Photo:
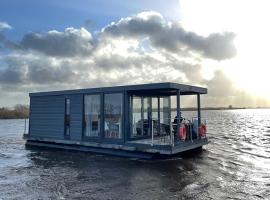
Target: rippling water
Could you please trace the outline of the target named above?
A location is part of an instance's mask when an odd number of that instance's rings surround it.
[[[256,110],[205,111],[203,111],[203,116],[207,118],[208,134],[211,143],[204,147],[204,151],[194,156],[164,160],[157,160],[147,161],[106,156],[87,153],[45,149],[25,149],[22,133],[24,124],[24,120],[0,120],[0,199],[270,199],[270,110],[264,109]],[[193,112],[185,114],[192,116]]]

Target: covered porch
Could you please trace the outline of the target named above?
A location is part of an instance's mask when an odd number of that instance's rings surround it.
[[[126,141],[126,144],[142,148],[170,150],[170,152],[180,152],[185,149],[189,150],[203,145],[207,143],[207,138],[200,135],[199,128],[202,123],[207,123],[204,121],[202,122],[200,103],[200,94],[207,94],[207,90],[203,88],[176,84],[173,88],[152,89],[128,91],[129,103],[129,136]],[[182,115],[181,108],[181,96],[185,95],[192,95],[196,97],[196,115],[188,118]],[[185,130],[185,138],[180,134],[184,126]]]

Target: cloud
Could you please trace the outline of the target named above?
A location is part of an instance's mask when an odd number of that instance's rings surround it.
[[[152,12],[146,12],[140,13],[132,17],[123,18],[121,19],[116,23],[114,22],[102,29],[102,33],[109,34],[116,37],[122,36],[131,37],[137,36],[138,37],[143,37],[151,35],[158,33],[166,28],[167,24],[163,17],[158,13],[154,12],[150,11]]]
[[[235,94],[236,89],[234,88],[233,83],[221,70],[216,70],[212,79],[208,80],[205,80],[204,83],[207,87],[209,91],[209,97],[222,98],[225,96],[227,97],[234,96]]]
[[[228,32],[211,34],[207,37],[201,36],[193,32],[186,31],[179,22],[174,22],[166,21],[161,14],[152,11],[140,13],[134,16],[120,19],[117,23],[114,22],[109,25],[104,27],[96,36],[95,41],[90,33],[85,28],[77,29],[71,27],[62,32],[54,30],[43,33],[37,33],[33,32],[25,35],[20,42],[6,42],[6,47],[17,49],[37,51],[50,56],[66,57],[83,56],[88,56],[93,52],[95,47],[101,45],[106,41],[117,39],[131,39],[136,40],[143,46],[144,41],[148,40],[151,47],[165,50],[174,53],[188,54],[193,53],[199,54],[202,58],[210,58],[216,60],[220,60],[232,58],[236,55],[236,49],[233,42],[235,37],[234,33]]]
[[[220,70],[216,70],[212,79],[203,81],[204,86],[208,88],[208,94],[203,96],[203,106],[210,107],[227,107],[231,105],[235,107],[247,107],[251,106],[255,107],[259,105],[267,105],[267,103],[266,99],[255,97],[250,94],[244,90],[237,88],[234,84],[224,72]]]
[[[4,22],[1,22],[0,20],[0,31],[4,29],[12,29],[12,28],[8,23]]]
[[[92,41],[92,37],[91,33],[84,28],[78,29],[72,28],[67,28],[64,32],[60,32],[55,30],[50,31],[46,33],[29,33],[24,36],[22,40],[19,44],[22,49],[38,51],[50,56],[70,57],[77,56],[86,56],[90,54],[93,48]]]
[[[159,13],[153,12],[144,12],[136,15],[132,17],[123,18],[117,22],[109,25],[102,29],[102,35],[108,35],[112,37],[125,37],[129,38],[136,37],[140,39],[147,38],[151,41],[151,44],[155,47],[163,48],[163,49],[174,52],[180,51],[184,49],[188,51],[196,52],[201,54],[201,56],[217,60],[229,59],[236,55],[236,49],[233,43],[235,36],[236,35],[230,32],[218,33],[210,34],[209,36],[205,37],[196,34],[196,33],[187,31],[182,27],[180,23],[176,22],[170,22],[165,20]]]
[[[7,53],[0,56],[0,67],[0,90],[3,94],[10,93],[21,95],[29,92],[106,86],[158,82],[175,82],[187,84],[200,85],[209,87],[209,102],[223,102],[221,90],[227,96],[234,95],[235,89],[229,88],[232,84],[221,72],[217,72],[212,80],[205,80],[202,72],[203,68],[201,60],[205,58],[211,58],[217,60],[227,59],[232,57],[236,54],[233,42],[234,34],[230,33],[214,33],[206,37],[200,36],[193,32],[186,31],[179,23],[166,21],[158,12],[143,12],[131,17],[124,18],[115,23],[109,24],[92,36],[90,32],[84,28],[68,28],[63,31],[52,30],[44,33],[27,33],[18,41],[10,41],[3,37],[4,48],[10,49]]]
[[[8,23],[4,22],[1,22],[0,20],[0,50],[6,49],[4,48],[7,47],[8,42],[5,36],[2,32],[4,32],[1,30],[8,29],[12,29],[12,28]]]
[[[33,84],[39,85],[42,84],[48,84],[48,85],[56,83],[62,83],[66,84],[69,82],[76,81],[76,74],[70,66],[66,66],[65,62],[57,61],[52,58],[40,55],[28,54],[19,54],[15,55],[11,55],[7,56],[4,60],[7,65],[8,66],[0,71],[0,83],[3,84],[16,85],[14,86]]]
[[[15,84],[22,83],[23,81],[23,73],[22,71],[15,68],[10,67],[8,68],[0,71],[0,83],[11,84]]]

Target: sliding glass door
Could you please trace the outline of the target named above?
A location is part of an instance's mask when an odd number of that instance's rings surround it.
[[[132,112],[131,117],[131,136],[132,138],[141,137],[150,136],[151,130],[150,131],[151,117],[151,111],[150,107],[151,101],[150,103],[151,98],[149,97],[145,97],[133,96],[131,99],[131,107]]]
[[[171,117],[170,110],[170,97],[160,97],[159,114],[159,120],[160,124],[159,127],[159,131],[160,135],[166,135],[170,134],[170,120],[171,122],[170,115]]]
[[[142,138],[140,137],[146,138],[151,136],[152,131],[155,136],[161,135],[165,135],[170,134],[170,115],[171,111],[170,106],[170,97],[161,97],[157,96],[151,97],[135,96],[131,96],[131,113],[130,118],[131,116],[130,124],[131,122],[130,133],[130,137],[133,138]]]
[[[123,97],[122,93],[114,93],[110,94],[105,94],[104,97],[104,137],[106,138],[117,139],[121,139],[122,137],[122,130],[123,102]]]
[[[150,103],[151,98],[149,97],[144,97],[142,98],[143,102],[143,110],[142,108],[143,112],[143,136],[150,136],[151,134],[150,126],[151,124],[151,101]]]
[[[151,105],[151,114],[152,118],[151,122],[152,122],[153,134],[156,135],[159,133],[159,101],[158,97],[152,97],[151,100],[152,100]]]
[[[141,97],[133,96],[131,100],[132,111],[131,122],[132,125],[131,130],[132,131],[131,136],[132,138],[142,136],[143,129],[142,124],[142,101]]]
[[[85,95],[84,98],[84,136],[87,137],[98,137],[100,136],[101,112],[101,99],[100,94],[97,94],[93,95]]]

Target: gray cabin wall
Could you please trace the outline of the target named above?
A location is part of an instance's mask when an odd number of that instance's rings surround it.
[[[78,94],[76,95],[65,95],[49,96],[31,97],[31,114],[30,119],[31,123],[30,128],[30,132],[31,136],[35,136],[47,138],[58,139],[64,139],[64,132],[65,126],[64,122],[65,112],[65,99],[68,98],[70,99],[70,140],[81,140],[82,136],[83,104],[83,95]]]
[[[65,110],[64,97],[59,95],[60,96],[49,96],[31,97],[31,107],[30,122],[31,120],[30,127],[30,135],[33,136],[48,138],[59,139],[64,139],[64,112]]]
[[[81,140],[82,138],[82,132],[83,126],[82,128],[83,122],[82,124],[83,116],[83,95],[81,94],[77,94],[79,95],[67,95],[66,98],[70,98],[70,136],[70,140]]]

